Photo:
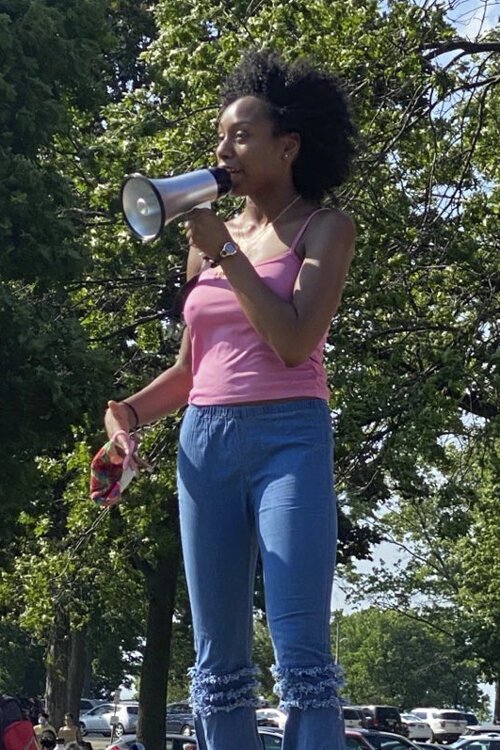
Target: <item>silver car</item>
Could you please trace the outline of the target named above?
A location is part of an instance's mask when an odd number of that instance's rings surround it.
[[[135,733],[137,728],[139,703],[119,703],[116,707],[112,706],[111,710],[103,715],[103,718],[108,721],[109,726],[114,728],[114,737],[118,738],[127,733]]]
[[[102,734],[108,736],[111,734],[111,729],[109,721],[105,715],[113,711],[113,704],[107,703],[103,703],[103,704],[95,707],[80,715],[80,727],[83,735],[90,734]]]

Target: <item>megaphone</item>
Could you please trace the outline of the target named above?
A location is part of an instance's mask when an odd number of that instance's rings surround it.
[[[122,186],[120,195],[124,217],[132,232],[145,242],[156,239],[169,222],[203,203],[210,202],[228,193],[231,188],[231,180],[229,172],[222,168],[207,168],[172,177],[152,179],[140,174],[133,174],[127,177]]]

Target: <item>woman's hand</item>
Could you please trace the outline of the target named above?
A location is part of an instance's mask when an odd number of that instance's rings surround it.
[[[105,416],[104,422],[108,438],[111,439],[117,432],[122,431],[129,434],[132,429],[131,420],[131,415],[130,411],[126,405],[113,401],[109,401],[107,410]],[[127,447],[125,436],[120,435],[116,438],[116,442],[124,449]]]
[[[207,208],[194,209],[186,215],[186,219],[185,224],[187,236],[190,245],[197,248],[200,254],[214,260],[216,259],[225,243],[232,240],[230,233],[222,220],[215,212]]]

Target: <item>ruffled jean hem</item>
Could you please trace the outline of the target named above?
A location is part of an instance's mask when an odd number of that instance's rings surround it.
[[[289,668],[284,668],[277,666],[271,667],[271,672],[276,681],[274,687],[274,691],[280,698],[280,707],[287,711],[293,708],[303,709],[336,707],[340,714],[342,702],[338,695],[339,691],[343,684],[343,676],[342,669],[336,664],[330,663],[324,666]]]
[[[243,706],[259,707],[260,702],[256,694],[258,669],[253,667],[243,668],[231,673],[221,674],[216,674],[209,671],[192,667],[188,671],[191,681],[191,701],[194,715],[204,716],[223,711],[228,712]]]

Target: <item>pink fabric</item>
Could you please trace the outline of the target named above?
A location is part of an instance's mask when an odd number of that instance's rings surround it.
[[[230,404],[301,397],[328,399],[329,395],[323,361],[323,349],[327,335],[327,330],[307,362],[289,369],[251,326],[227,280],[216,276],[213,268],[201,272],[198,282],[188,296],[184,308],[184,316],[190,332],[192,351],[193,385],[189,398],[189,404],[200,405]],[[290,248],[277,257],[255,264],[256,272],[274,292],[284,299],[291,301],[295,282],[302,263],[295,250],[309,222],[318,211],[308,217]]]

